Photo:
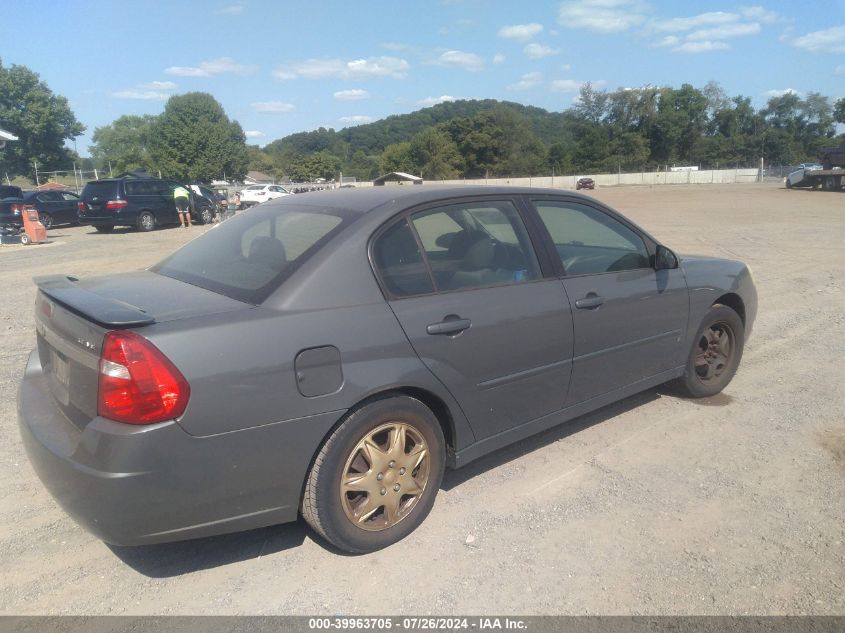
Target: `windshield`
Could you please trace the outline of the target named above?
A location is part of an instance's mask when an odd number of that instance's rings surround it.
[[[262,302],[288,277],[324,244],[355,218],[355,214],[341,210],[301,205],[275,205],[239,214],[219,225],[177,251],[150,269],[156,273],[186,282],[232,298],[254,304]]]

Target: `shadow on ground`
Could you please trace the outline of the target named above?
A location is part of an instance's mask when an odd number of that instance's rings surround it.
[[[125,563],[140,573],[153,578],[172,577],[257,558],[300,546],[308,535],[329,552],[344,556],[348,554],[335,548],[310,532],[301,518],[298,522],[233,534],[175,543],[132,547],[109,546],[113,553]],[[665,395],[674,395],[662,387],[640,393],[494,452],[458,470],[446,471],[441,488],[450,490],[475,477],[552,443],[654,401]],[[723,404],[714,401],[712,405]]]
[[[305,523],[301,521],[228,535],[174,543],[131,547],[109,546],[113,553],[134,570],[148,577],[161,578],[177,576],[258,558],[300,546],[305,541],[306,531]]]

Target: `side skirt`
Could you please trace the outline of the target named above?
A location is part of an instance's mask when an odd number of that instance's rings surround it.
[[[612,391],[533,420],[524,424],[479,441],[453,454],[448,456],[448,465],[453,468],[459,468],[487,454],[504,447],[610,404],[683,375],[684,365],[639,381],[625,387]]]

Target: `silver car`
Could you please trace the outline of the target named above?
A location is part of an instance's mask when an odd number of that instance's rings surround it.
[[[724,389],[736,372],[758,305],[749,268],[737,261],[677,255],[630,221],[588,196],[555,190],[481,187],[420,187],[352,189],[281,198],[217,226],[145,272],[84,279],[56,276],[39,278],[35,317],[38,347],[30,356],[19,393],[19,422],[27,453],[44,484],[75,521],[109,543],[131,545],[193,538],[294,521],[301,515],[318,534],[342,550],[361,553],[382,548],[411,534],[432,508],[445,468],[458,468],[490,452],[638,392],[668,382],[688,397],[710,396]]]

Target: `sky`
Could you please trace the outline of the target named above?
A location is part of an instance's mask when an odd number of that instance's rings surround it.
[[[77,152],[86,157],[94,130],[125,114],[160,114],[169,96],[194,91],[210,92],[245,130],[248,143],[262,146],[288,134],[326,127],[338,129],[412,111],[447,100],[495,98],[558,111],[571,107],[584,81],[608,90],[649,85],[678,87],[685,82],[700,88],[713,79],[731,96],[745,95],[759,108],[772,96],[791,90],[803,95],[812,90],[835,99],[845,97],[845,0],[688,1],[684,0],[475,0],[339,1],[203,0],[142,3],[8,0],[3,9],[3,25],[22,25],[22,35],[0,36],[0,59],[5,67],[19,63],[38,73],[55,93],[67,97],[76,116],[88,129],[76,142]]]

